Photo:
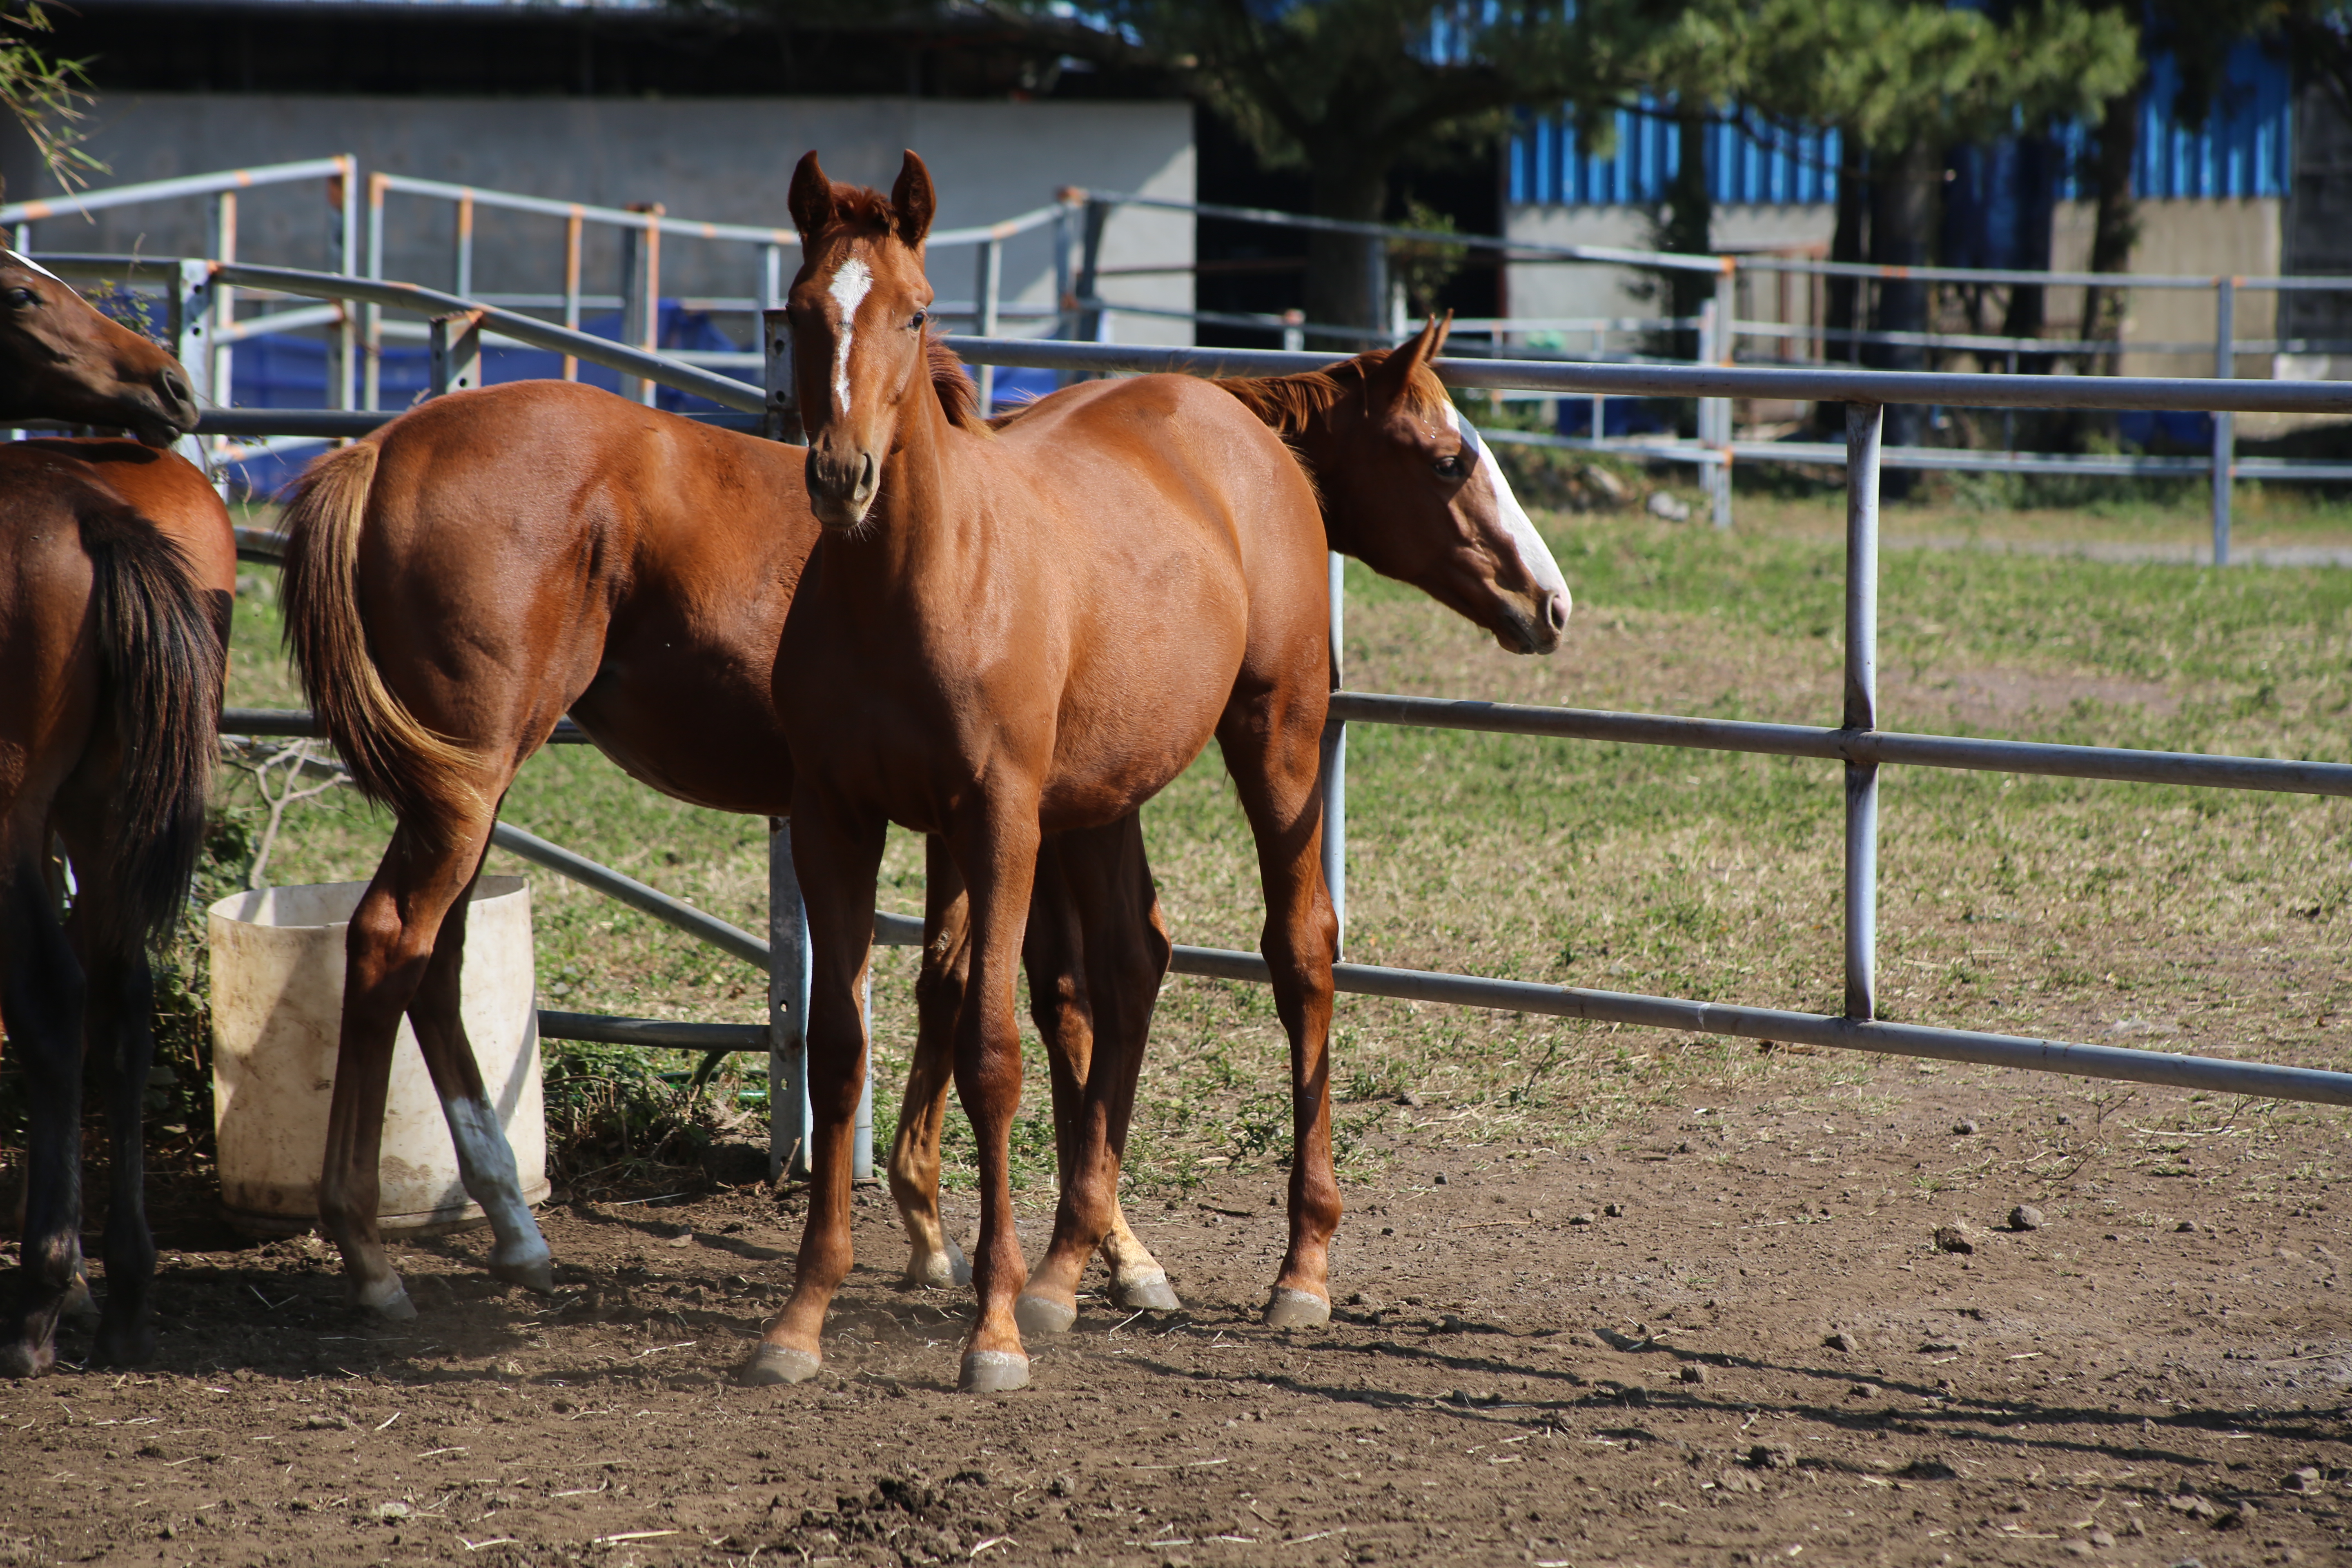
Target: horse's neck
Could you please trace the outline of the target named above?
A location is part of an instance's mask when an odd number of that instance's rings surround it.
[[[869,548],[859,552],[870,587],[886,592],[923,589],[943,581],[951,585],[966,579],[985,552],[989,510],[980,502],[986,483],[977,441],[953,426],[926,375],[919,377],[899,411],[896,443],[887,457],[867,525]]]
[[[1343,443],[1332,419],[1318,415],[1308,419],[1302,428],[1282,432],[1316,489],[1328,549],[1349,556],[1358,552],[1350,509],[1337,503],[1334,491],[1348,470]]]

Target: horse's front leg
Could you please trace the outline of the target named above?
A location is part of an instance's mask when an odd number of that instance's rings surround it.
[[[1007,1392],[1026,1385],[1030,1370],[1013,1309],[1026,1272],[1013,1223],[1009,1147],[1011,1125],[1019,1105],[1023,1070],[1014,990],[1039,843],[1036,792],[1004,781],[950,832],[949,848],[962,874],[970,904],[971,971],[956,1025],[956,1084],[976,1135],[982,1215],[974,1269],[980,1310],[961,1363],[959,1388],[967,1393]]]
[[[793,858],[807,914],[813,957],[806,1041],[812,1126],[810,1196],[793,1293],[770,1324],[742,1377],[753,1384],[803,1382],[822,1368],[824,1322],[832,1298],[854,1260],[850,1213],[854,1120],[865,1073],[866,1040],[862,995],[871,945],[876,881],[884,844],[884,824],[826,812],[802,792],[794,796]]]
[[[1277,1010],[1289,1039],[1294,1107],[1294,1148],[1289,1185],[1290,1242],[1263,1318],[1276,1329],[1311,1326],[1329,1320],[1328,1246],[1342,1212],[1331,1156],[1328,1037],[1333,1007],[1338,923],[1321,869],[1320,737],[1324,708],[1321,689],[1302,685],[1286,691],[1278,688],[1234,704],[1220,725],[1219,741],[1256,842],[1266,909],[1261,948],[1269,968]]]

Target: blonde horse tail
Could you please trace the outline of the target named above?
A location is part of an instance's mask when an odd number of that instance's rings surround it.
[[[391,809],[404,825],[428,829],[454,809],[480,804],[471,776],[478,760],[468,749],[426,728],[385,685],[373,655],[358,604],[357,574],[360,542],[382,448],[367,439],[314,460],[298,480],[285,518],[284,638],[312,708],[363,795]]]

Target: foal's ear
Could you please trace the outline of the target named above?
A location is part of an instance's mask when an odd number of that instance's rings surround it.
[[[923,161],[911,150],[905,150],[901,170],[892,190],[891,202],[896,216],[898,237],[909,248],[921,245],[935,216],[936,203],[932,184]]]
[[[814,237],[831,222],[835,210],[831,183],[820,166],[817,152],[812,149],[800,160],[794,171],[788,195],[788,208],[804,242]]]
[[[1391,352],[1370,379],[1371,402],[1375,410],[1385,415],[1405,403],[1418,369],[1434,359],[1450,328],[1451,311],[1442,319],[1432,315],[1416,336]]]

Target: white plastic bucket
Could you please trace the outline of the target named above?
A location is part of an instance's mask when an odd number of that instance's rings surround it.
[[[368,885],[354,882],[261,889],[220,900],[208,909],[216,1144],[226,1216],[240,1231],[260,1235],[298,1234],[315,1224],[341,1026],[347,924]],[[461,979],[461,1017],[512,1149],[526,1203],[540,1204],[549,1192],[529,892],[523,878],[483,876],[472,890]],[[409,1022],[403,1017],[396,1039],[380,1162],[380,1226],[387,1236],[464,1228],[486,1217],[466,1195],[443,1111]]]

